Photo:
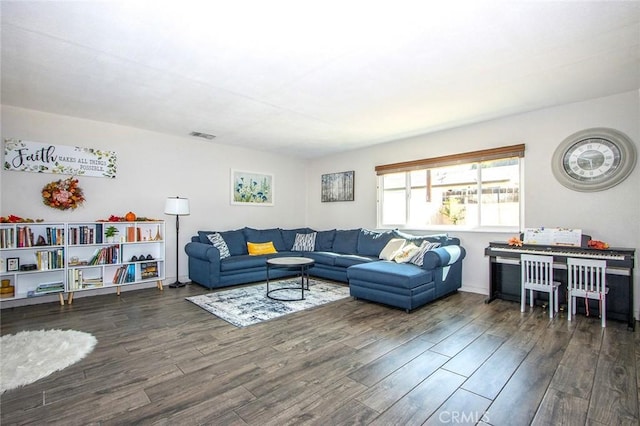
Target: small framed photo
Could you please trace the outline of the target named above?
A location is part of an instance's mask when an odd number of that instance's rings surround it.
[[[19,258],[8,258],[7,257],[6,262],[7,271],[18,271],[19,269]]]

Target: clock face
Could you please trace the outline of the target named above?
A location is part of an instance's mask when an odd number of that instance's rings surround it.
[[[608,140],[600,138],[591,138],[576,142],[566,150],[563,159],[563,167],[565,172],[572,178],[582,182],[591,182],[604,180],[608,177],[615,173],[620,164],[621,158],[621,153],[619,148],[615,144]]]
[[[618,184],[628,177],[635,167],[637,154],[634,142],[625,134],[614,129],[606,128],[593,128],[577,132],[566,138],[558,147],[554,153],[552,160],[552,171],[557,180],[566,187],[577,191],[601,191],[612,187]]]

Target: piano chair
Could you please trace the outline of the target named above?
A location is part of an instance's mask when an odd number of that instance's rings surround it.
[[[530,307],[534,307],[534,292],[544,292],[548,293],[549,302],[548,307],[549,313],[549,317],[553,318],[558,311],[559,298],[558,297],[558,289],[561,284],[553,279],[554,272],[553,269],[553,256],[549,256],[525,254],[521,254],[521,312],[525,312],[526,296],[527,290],[529,290]]]
[[[568,297],[568,320],[571,321],[576,312],[576,298],[584,298],[585,302],[586,315],[589,316],[588,299],[599,300],[599,308],[602,327],[606,327],[606,296],[610,289],[606,285],[606,270],[607,262],[604,260],[599,260],[575,258],[567,258],[568,275],[567,279]]]

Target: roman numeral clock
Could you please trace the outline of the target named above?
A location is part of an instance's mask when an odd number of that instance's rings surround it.
[[[611,188],[626,179],[633,170],[637,160],[636,148],[632,140],[625,134],[614,129],[606,128],[593,128],[577,132],[566,138],[558,147],[554,153],[552,160],[552,171],[557,180],[564,186],[573,190],[586,192],[591,191],[599,191]]]

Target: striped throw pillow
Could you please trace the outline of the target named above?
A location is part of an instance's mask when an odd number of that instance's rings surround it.
[[[296,234],[295,241],[291,251],[302,251],[300,252],[309,251],[314,251],[315,247],[315,241],[317,233],[313,232],[314,233],[302,234]]]
[[[218,249],[220,253],[220,260],[230,256],[230,252],[228,247],[224,239],[218,232],[211,234],[207,235],[207,237],[214,247]]]
[[[435,243],[424,240],[420,246],[418,251],[410,260],[410,262],[418,266],[423,266],[423,261],[425,253],[430,250],[440,247],[442,245],[439,243]]]

